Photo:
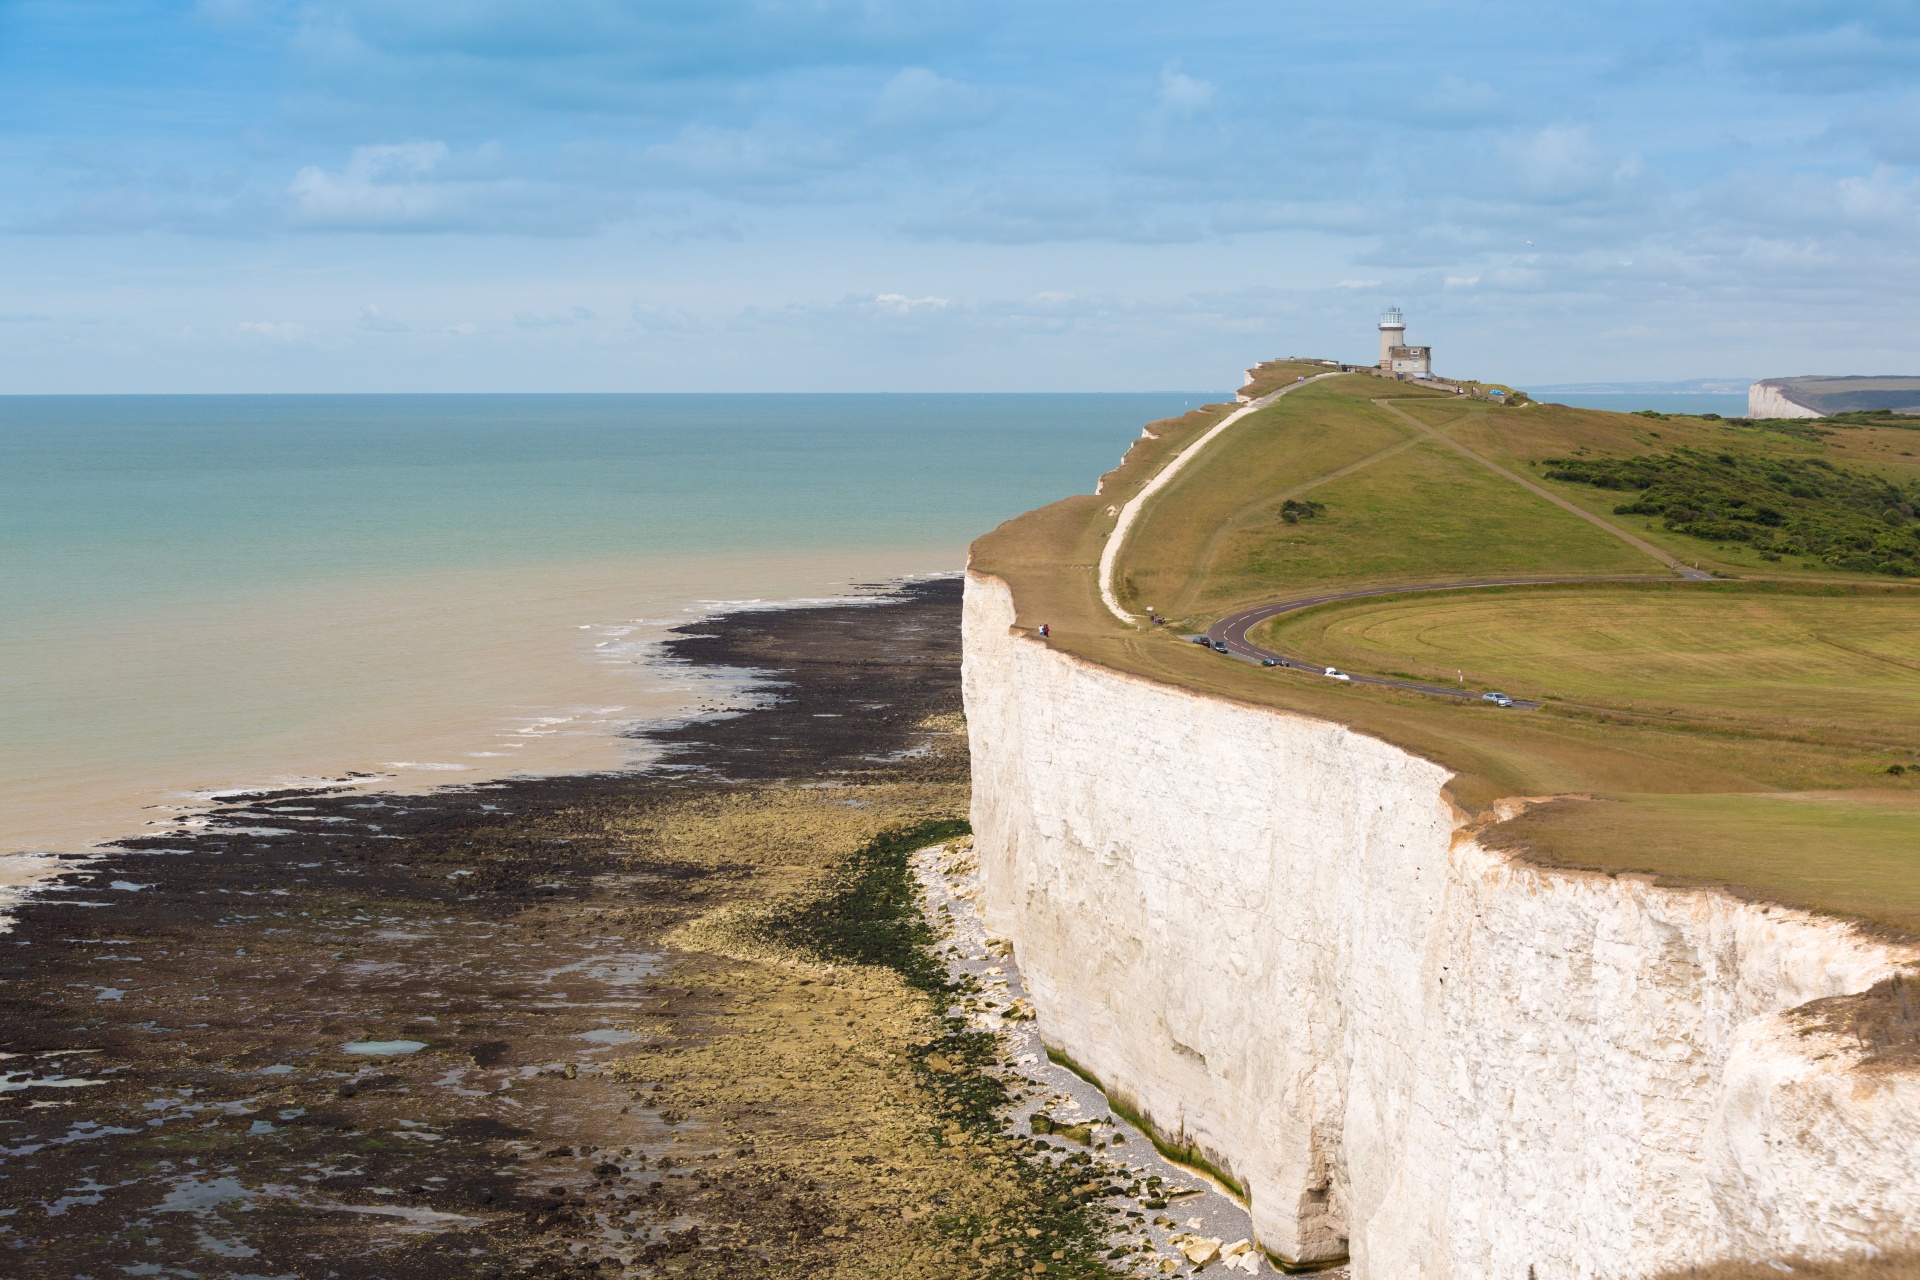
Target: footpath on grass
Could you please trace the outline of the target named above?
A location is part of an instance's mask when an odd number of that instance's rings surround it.
[[[1898,715],[1899,689],[1864,733],[1854,709],[1835,662],[1905,671],[1905,641],[1854,634],[1866,613],[1920,605],[1911,585],[1741,562],[1740,548],[1702,545],[1696,570],[1682,534],[1605,514],[1619,499],[1544,475],[1552,458],[1627,457],[1681,448],[1757,461],[1823,451],[1839,460],[1899,457],[1878,427],[1814,439],[1776,436],[1717,421],[1641,417],[1550,405],[1506,408],[1407,386],[1383,403],[1381,381],[1308,362],[1277,362],[1257,369],[1252,404],[1219,405],[1151,426],[1094,493],[1071,497],[1012,520],[974,543],[970,567],[1009,584],[1020,630],[1051,648],[1107,668],[1219,698],[1315,716],[1379,738],[1449,768],[1448,796],[1469,814],[1488,813],[1505,796],[1609,796],[1614,805],[1574,805],[1527,827],[1525,855],[1547,864],[1651,873],[1672,883],[1724,885],[1745,896],[1833,912],[1881,928],[1920,933],[1920,863],[1895,857],[1892,833],[1920,823],[1920,739]],[[1348,635],[1329,648],[1333,618],[1398,597],[1488,601],[1475,622],[1497,640],[1501,616],[1545,617],[1578,648],[1599,634],[1574,625],[1584,604],[1570,595],[1591,582],[1638,604],[1620,615],[1637,657],[1630,682],[1527,654],[1532,678],[1522,681],[1496,646],[1472,653],[1464,692],[1451,667]],[[1816,795],[1833,875],[1812,881],[1738,832],[1754,829],[1742,814],[1801,831],[1786,797]],[[1806,643],[1851,645],[1823,665],[1799,645],[1774,655],[1762,618],[1790,616],[1771,600],[1785,593],[1831,623]],[[1724,816],[1683,845],[1654,837],[1689,796]],[[1664,656],[1641,615],[1685,631]],[[1538,706],[1521,716],[1480,699],[1492,689]],[[1278,644],[1269,633],[1296,618],[1316,640]],[[1614,858],[1581,833],[1591,824],[1620,836]],[[1780,702],[1752,696],[1760,679],[1792,683]],[[1843,864],[1871,870],[1871,891],[1845,880]],[[1225,645],[1232,660],[1180,636],[1196,632]],[[1647,613],[1648,592],[1689,604]],[[1323,677],[1329,664],[1355,676],[1351,683]]]

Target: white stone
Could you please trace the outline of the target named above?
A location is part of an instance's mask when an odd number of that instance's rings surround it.
[[[1188,1239],[1178,1247],[1189,1263],[1197,1267],[1205,1265],[1219,1256],[1221,1243],[1218,1239],[1206,1238]]]
[[[973,821],[988,927],[1013,939],[1045,1037],[1174,1142],[1189,1144],[1248,1189],[1256,1238],[1277,1257],[1307,1262],[1351,1253],[1355,1280],[1519,1276],[1616,1280],[1722,1259],[1920,1243],[1920,1082],[1911,1074],[1853,1071],[1854,1051],[1831,1036],[1800,1037],[1781,1012],[1818,997],[1858,992],[1916,958],[1825,918],[1632,880],[1542,871],[1485,849],[1458,831],[1441,766],[1334,723],[1208,698],[1105,669],[1014,634],[1011,594],[997,578],[968,575],[963,675],[973,758]]]

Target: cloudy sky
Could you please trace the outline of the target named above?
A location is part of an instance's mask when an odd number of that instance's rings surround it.
[[[1213,389],[1254,358],[1297,353],[1368,357],[1379,309],[1398,303],[1442,372],[1524,383],[1920,370],[1920,5],[1911,0],[1599,0],[1581,5],[1491,0],[1364,5],[1279,0],[233,0],[0,0],[0,391]]]

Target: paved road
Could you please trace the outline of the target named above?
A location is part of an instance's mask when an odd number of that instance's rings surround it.
[[[1552,576],[1527,578],[1487,579],[1418,586],[1385,587],[1332,593],[1266,604],[1231,615],[1214,624],[1206,633],[1207,640],[1225,644],[1230,655],[1250,663],[1270,659],[1290,668],[1323,672],[1328,664],[1282,654],[1252,644],[1247,638],[1248,630],[1273,617],[1332,602],[1408,593],[1476,589],[1489,587],[1574,583],[1668,581],[1672,579],[1643,576]],[[1384,677],[1348,673],[1354,683],[1372,684],[1462,700],[1480,700],[1481,691]],[[1540,703],[1515,698],[1515,707],[1536,708]]]

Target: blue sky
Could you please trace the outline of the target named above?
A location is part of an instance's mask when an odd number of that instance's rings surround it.
[[[1241,364],[1281,353],[1368,357],[1379,309],[1400,304],[1442,372],[1527,383],[1920,370],[1920,5],[1910,0],[1396,4],[956,0],[201,0],[197,3],[0,1],[0,392],[151,391],[1162,389],[1228,387]]]

